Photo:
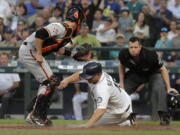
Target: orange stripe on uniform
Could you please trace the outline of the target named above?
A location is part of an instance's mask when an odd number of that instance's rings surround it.
[[[42,65],[38,63],[40,67],[48,79],[50,79],[50,78],[45,70],[42,66]],[[36,61],[36,59],[32,52],[32,50],[30,50],[30,53],[34,60]]]

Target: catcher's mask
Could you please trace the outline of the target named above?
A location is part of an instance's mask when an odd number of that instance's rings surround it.
[[[86,19],[86,17],[81,8],[79,7],[72,7],[69,9],[68,10],[66,14],[66,20],[73,22],[76,22],[77,26],[77,27],[73,34],[73,37],[78,33],[81,27],[81,24],[84,23],[85,23]]]
[[[180,108],[180,94],[173,92],[171,92],[167,94],[167,98],[168,106],[169,109],[176,109]]]

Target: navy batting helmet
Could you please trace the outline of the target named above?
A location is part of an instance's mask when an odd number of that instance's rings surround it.
[[[100,63],[94,62],[90,62],[83,67],[83,71],[80,75],[80,77],[87,80],[88,79],[90,79],[95,75],[99,73],[102,73],[102,67]]]
[[[167,94],[167,98],[168,106],[169,109],[176,109],[180,108],[180,94],[173,92],[171,92]]]

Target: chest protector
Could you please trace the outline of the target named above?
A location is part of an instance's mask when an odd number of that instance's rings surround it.
[[[56,39],[56,37],[52,37],[47,39],[43,42],[42,49],[43,56],[45,56],[51,53],[51,52],[55,52],[59,50],[59,48],[64,47],[67,43],[72,42],[71,39],[72,33],[73,35],[73,30],[69,27],[70,26],[64,23],[61,24],[65,27],[66,31],[66,32],[65,36],[61,39]]]

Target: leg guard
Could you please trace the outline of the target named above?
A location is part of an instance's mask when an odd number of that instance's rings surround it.
[[[42,83],[41,84],[39,88],[37,96],[34,98],[28,108],[28,112],[29,112],[35,117],[40,119],[44,121],[47,119],[47,114],[50,104],[50,100],[54,92],[55,88],[58,84],[58,83],[57,79],[53,76],[48,80],[47,80]]]

